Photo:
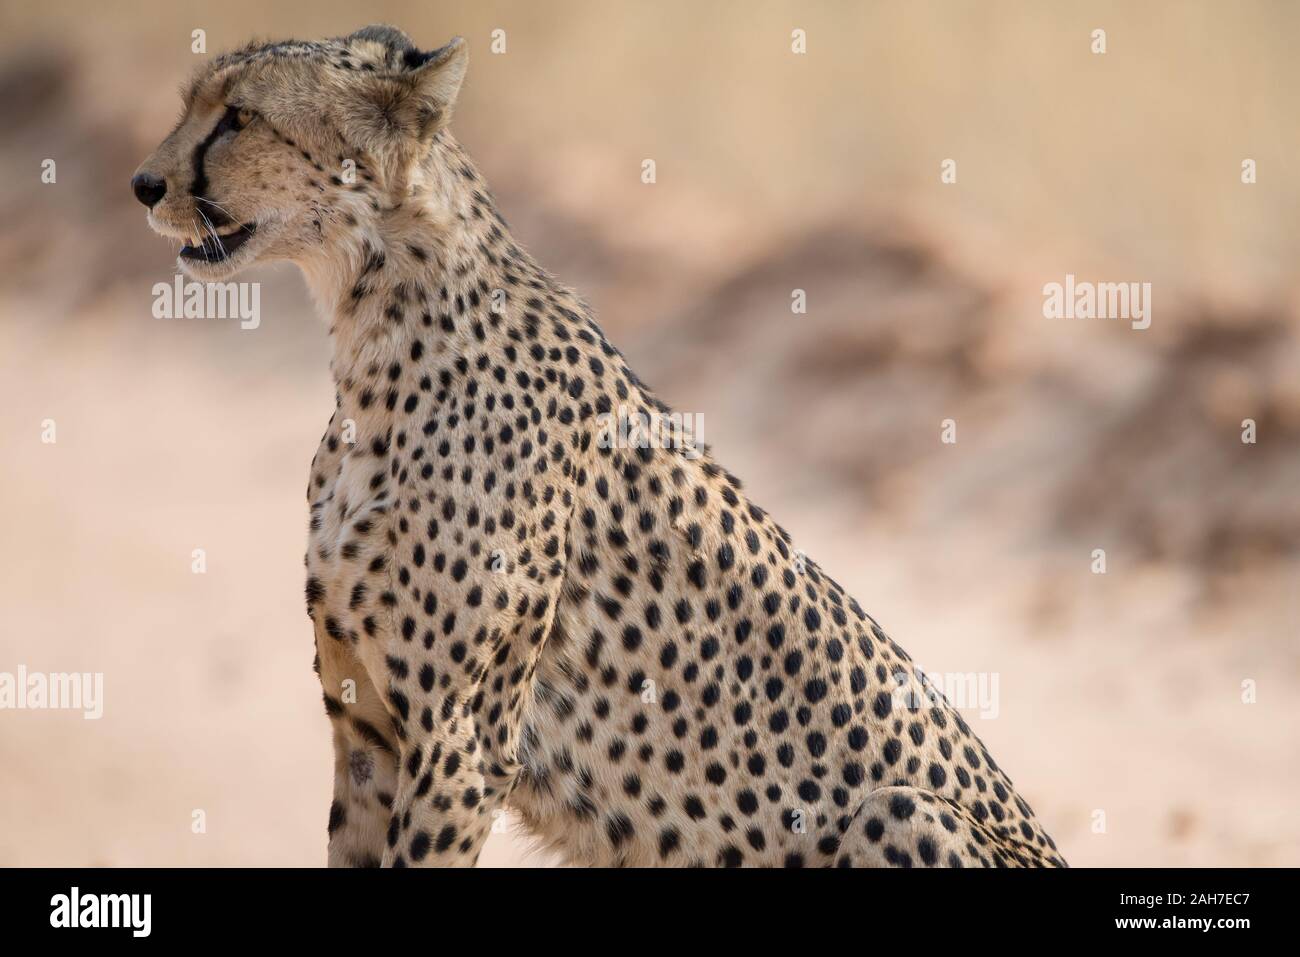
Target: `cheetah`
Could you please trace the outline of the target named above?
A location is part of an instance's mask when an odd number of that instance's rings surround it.
[[[428,52],[395,27],[371,26],[339,39],[253,43],[205,64],[185,89],[183,118],[131,179],[155,232],[180,242],[178,266],[197,281],[225,281],[254,262],[296,262],[329,326],[336,405],[310,469],[306,601],[335,755],[326,862],[331,866],[474,866],[494,824],[508,811],[567,864],[587,866],[1065,866],[1054,843],[970,728],[870,615],[816,564],[701,445],[618,441],[617,421],[672,416],[604,335],[586,304],[540,267],[515,241],[480,174],[448,130],[469,57],[461,37]]]

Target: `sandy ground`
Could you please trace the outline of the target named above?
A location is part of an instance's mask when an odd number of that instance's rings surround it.
[[[1112,78],[1042,51],[1084,27],[1026,4],[999,5],[989,24],[953,23],[941,4],[851,18],[864,35],[903,37],[865,57],[825,19],[809,22],[834,67],[770,67],[765,36],[788,37],[789,17],[774,5],[737,34],[722,14],[701,15],[692,32],[607,5],[555,4],[550,18],[498,3],[433,16],[416,4],[388,3],[370,14],[427,35],[455,30],[470,36],[480,69],[459,122],[518,234],[548,267],[585,293],[636,369],[678,410],[704,413],[708,440],[758,501],[930,671],[997,676],[996,717],[962,710],[1075,865],[1300,865],[1300,592],[1300,294],[1292,274],[1300,177],[1246,196],[1211,179],[1250,144],[1277,165],[1300,153],[1291,117],[1296,74],[1263,5],[1222,23],[1211,5],[1182,4],[1173,18],[1105,14],[1119,45]],[[174,274],[166,246],[149,236],[124,184],[177,109],[172,90],[194,58],[162,44],[206,24],[216,46],[257,33],[312,35],[357,26],[350,8],[234,5],[215,19],[200,6],[137,4],[123,22],[145,22],[136,35],[88,5],[72,30],[52,14],[4,9],[0,212],[13,227],[0,236],[0,434],[4,442],[0,670],[102,672],[104,716],[0,710],[0,865],[322,865],[332,763],[302,595],[306,470],[332,407],[327,338],[291,268],[261,271],[262,325],[151,318],[151,285]],[[1039,289],[1082,265],[1160,283],[1160,319],[1146,334],[1095,325],[1045,326]],[[973,159],[960,201],[918,185],[954,141]],[[1134,148],[1068,148],[1063,101]],[[517,833],[491,838],[484,865],[548,864]],[[519,60],[481,56],[489,28],[507,23]],[[650,150],[668,175],[649,193],[629,173]],[[30,173],[46,155],[60,158],[60,184],[43,192]],[[1187,84],[1214,123],[1208,125],[1163,77]],[[669,70],[657,95],[645,79],[688,58],[698,72]],[[809,314],[790,315],[790,289],[809,290]],[[870,108],[869,141],[844,116]],[[1259,443],[1240,443],[1244,417],[1258,420]],[[956,445],[938,441],[947,417],[959,423]],[[1106,575],[1091,570],[1095,548],[1106,549]],[[544,53],[571,43],[586,59]],[[755,103],[778,110],[787,137]]]

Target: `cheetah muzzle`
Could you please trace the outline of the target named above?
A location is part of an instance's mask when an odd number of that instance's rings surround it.
[[[230,231],[217,233],[203,238],[197,246],[184,244],[179,251],[179,257],[184,260],[199,260],[209,263],[216,263],[228,259],[255,234],[256,225],[236,224]]]
[[[252,44],[206,63],[186,89],[184,116],[131,181],[155,231],[183,243],[178,264],[197,279],[223,279],[258,261],[295,262],[330,324],[337,405],[310,468],[306,601],[336,757],[327,860],[336,866],[472,865],[505,811],[570,864],[647,866],[1063,866],[1053,842],[966,722],[942,697],[917,695],[923,677],[884,629],[812,561],[706,450],[617,441],[619,419],[669,414],[599,328],[586,304],[537,265],[514,239],[477,170],[447,128],[469,61],[463,40],[424,52],[396,28],[373,26],[334,40]]]

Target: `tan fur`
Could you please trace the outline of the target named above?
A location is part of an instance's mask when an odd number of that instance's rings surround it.
[[[184,119],[140,170],[166,179],[167,192],[149,214],[155,230],[178,239],[197,233],[207,203],[256,232],[225,261],[181,263],[198,278],[223,279],[256,260],[297,262],[330,326],[338,404],[311,467],[307,602],[337,755],[328,858],[330,865],[472,865],[503,810],[516,809],[532,834],[572,863],[596,865],[1061,864],[1053,844],[963,720],[942,700],[909,705],[893,692],[919,678],[908,657],[816,563],[795,563],[789,537],[704,450],[618,448],[602,441],[601,414],[622,408],[644,413],[664,409],[600,332],[586,307],[515,244],[479,176],[446,129],[468,58],[461,41],[424,55],[393,28],[372,27],[334,42],[256,45],[216,59],[192,83]],[[206,197],[192,196],[197,165],[206,179]],[[339,179],[346,162],[356,163],[356,184]],[[241,125],[214,138],[221,116]]]

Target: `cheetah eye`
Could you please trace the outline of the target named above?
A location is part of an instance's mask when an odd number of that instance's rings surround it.
[[[254,119],[256,114],[251,110],[234,106],[227,106],[226,110],[214,131],[214,137],[219,137],[228,132],[233,132],[237,133],[246,126]]]

